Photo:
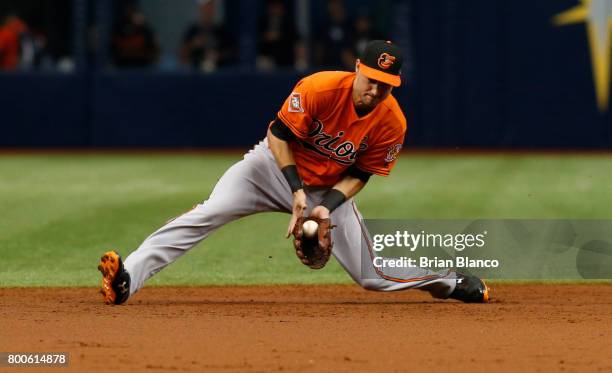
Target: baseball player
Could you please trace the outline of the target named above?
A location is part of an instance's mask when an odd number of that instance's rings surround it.
[[[394,166],[403,143],[406,130],[406,120],[391,90],[401,84],[400,71],[403,59],[400,49],[389,41],[374,40],[368,43],[353,72],[325,71],[308,76],[299,81],[269,126],[266,138],[246,154],[243,159],[228,169],[215,186],[209,198],[154,232],[123,261],[116,251],[104,253],[98,268],[103,274],[102,293],[107,304],[121,304],[141,289],[147,279],[180,257],[221,226],[242,217],[260,212],[279,211],[292,213],[287,232],[287,238],[293,232],[297,221],[305,215],[318,219],[330,219],[336,227],[331,230],[332,253],[341,265],[360,286],[368,290],[391,291],[415,288],[427,291],[435,298],[452,298],[467,302],[489,302],[489,289],[481,279],[447,270],[436,272],[421,268],[397,268],[391,273],[374,266],[369,258],[373,255],[370,237],[353,197],[365,186],[372,175],[388,176]]]

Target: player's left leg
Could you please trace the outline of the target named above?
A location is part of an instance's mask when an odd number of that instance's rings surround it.
[[[337,260],[357,283],[366,289],[380,291],[394,291],[414,288],[427,291],[434,297],[444,299],[453,296],[463,290],[464,277],[451,270],[444,270],[436,272],[423,268],[415,267],[383,268],[375,267],[373,261],[376,256],[372,243],[370,234],[364,224],[363,218],[357,209],[353,200],[349,200],[333,212],[331,217],[332,223],[338,226],[332,230],[332,237],[334,244],[333,253]],[[488,301],[488,292],[486,300],[477,300],[479,294],[471,294],[475,292],[468,288],[471,298],[461,299],[465,301]]]

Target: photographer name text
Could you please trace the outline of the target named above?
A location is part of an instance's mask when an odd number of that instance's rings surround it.
[[[450,259],[441,259],[437,257],[429,258],[428,257],[412,258],[405,257],[393,258],[375,257],[373,260],[373,265],[377,268],[438,268],[442,269],[449,268],[498,268],[500,265],[499,260],[493,259],[471,259],[466,256],[461,256]]]

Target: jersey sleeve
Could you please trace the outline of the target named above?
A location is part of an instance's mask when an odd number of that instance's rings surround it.
[[[388,176],[393,168],[395,164],[403,145],[406,129],[405,124],[402,126],[387,126],[388,128],[380,133],[378,139],[374,139],[362,153],[358,155],[355,164],[360,170],[383,176]]]
[[[294,133],[296,137],[303,139],[307,137],[311,123],[317,114],[317,110],[320,105],[317,101],[319,98],[313,87],[311,80],[307,77],[298,82],[294,89],[284,103],[277,115],[280,120]]]

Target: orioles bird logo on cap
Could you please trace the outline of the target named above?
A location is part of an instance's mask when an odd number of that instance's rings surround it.
[[[396,58],[393,56],[385,52],[381,54],[378,60],[378,66],[383,69],[388,69],[394,62]]]

